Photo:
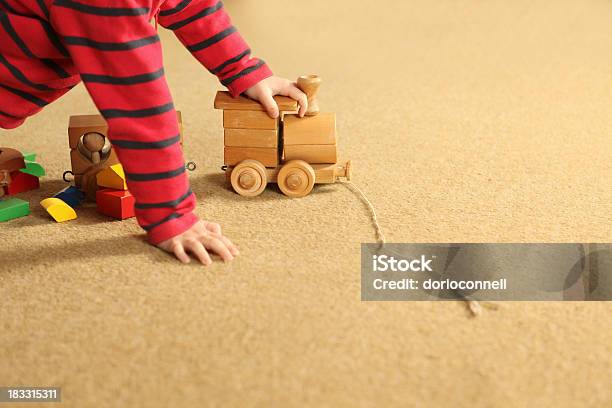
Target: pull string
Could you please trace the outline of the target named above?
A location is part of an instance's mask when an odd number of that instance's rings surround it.
[[[368,209],[370,213],[373,227],[374,227],[377,241],[381,247],[387,242],[381,226],[378,220],[378,217],[374,206],[365,193],[358,187],[350,181],[339,180],[340,183],[344,185],[350,190],[357,194]],[[482,305],[476,300],[466,298],[462,298],[473,317],[479,317],[482,313]]]
[[[341,184],[345,185],[349,189],[356,193],[359,196],[370,212],[373,226],[374,226],[377,241],[381,246],[386,243],[386,239],[381,226],[378,220],[377,214],[375,209],[372,203],[363,191],[350,181],[339,180]]]

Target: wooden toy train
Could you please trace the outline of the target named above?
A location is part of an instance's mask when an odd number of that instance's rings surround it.
[[[280,96],[275,97],[280,113],[278,120],[270,118],[259,103],[245,97],[232,98],[228,92],[217,92],[214,107],[223,110],[224,142],[224,168],[227,177],[235,191],[242,196],[252,197],[260,195],[269,183],[277,183],[281,191],[289,197],[303,197],[311,192],[315,183],[335,183],[339,177],[351,179],[351,161],[338,162],[337,150],[336,113],[320,113],[316,98],[321,81],[319,77],[312,75],[298,78],[298,85],[308,96],[309,108],[305,117],[301,118],[296,114],[298,107],[297,102],[289,98]]]

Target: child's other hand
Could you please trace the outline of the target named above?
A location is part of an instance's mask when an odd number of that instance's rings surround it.
[[[261,81],[252,87],[245,91],[245,94],[252,99],[259,101],[263,105],[270,117],[275,118],[279,117],[279,108],[272,96],[278,95],[286,96],[296,100],[299,104],[299,116],[303,118],[308,108],[308,103],[307,96],[298,88],[296,83],[286,79],[273,76],[265,79]]]
[[[188,230],[181,234],[156,245],[167,252],[172,253],[183,263],[188,263],[191,261],[188,252],[206,266],[213,264],[209,251],[216,253],[226,262],[233,260],[235,256],[240,255],[237,247],[226,237],[222,235],[220,225],[215,223],[204,221],[199,221]]]

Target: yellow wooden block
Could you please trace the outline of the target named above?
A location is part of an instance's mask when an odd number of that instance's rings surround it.
[[[270,118],[266,112],[256,111],[226,110],[223,113],[223,124],[225,129],[264,129],[277,130],[279,119]]]
[[[337,163],[337,149],[336,145],[284,145],[284,161],[295,160],[303,160],[310,164],[321,163]]]
[[[71,220],[78,218],[75,210],[59,198],[48,198],[41,201],[40,204],[55,221],[59,223]]]
[[[225,129],[224,134],[225,138],[225,146],[236,147],[259,147],[274,148],[278,146],[278,132],[275,130],[247,129]]]
[[[296,115],[284,115],[284,121],[283,136],[285,145],[333,145],[337,143],[336,120],[336,113],[321,113],[315,116],[305,116],[303,119]]]
[[[264,111],[263,106],[258,102],[243,96],[238,96],[237,98],[233,98],[228,91],[219,91],[216,96],[214,104],[215,109],[232,110],[241,110]],[[298,102],[286,96],[275,96],[274,98],[278,106],[280,111],[296,111],[298,108]]]
[[[234,147],[225,147],[224,154],[224,163],[229,166],[234,166],[244,160],[249,159],[257,160],[266,167],[274,167],[278,165],[278,150],[275,148],[260,148],[252,147],[254,148]]]
[[[97,185],[100,187],[109,188],[117,190],[127,190],[126,177],[123,168],[121,164],[115,164],[97,173],[96,177]]]

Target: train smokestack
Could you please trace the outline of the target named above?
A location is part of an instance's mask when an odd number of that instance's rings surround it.
[[[306,113],[307,116],[313,116],[318,115],[320,110],[318,105],[317,96],[322,80],[318,75],[306,75],[298,78],[297,82],[297,86],[307,95],[308,101],[308,109]]]

